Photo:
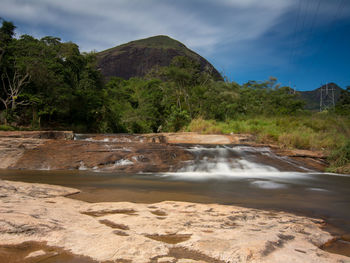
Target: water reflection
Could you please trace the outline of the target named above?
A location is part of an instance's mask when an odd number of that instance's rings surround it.
[[[293,161],[275,156],[266,148],[219,147],[209,148],[194,147],[189,149],[195,154],[195,160],[186,164],[180,171],[160,174],[135,174],[131,175],[117,174],[88,171],[26,171],[4,170],[0,171],[0,178],[5,179],[41,183],[55,184],[81,189],[81,193],[72,197],[78,199],[90,202],[123,201],[146,203],[153,203],[167,200],[238,205],[255,208],[281,210],[312,216],[324,218],[344,231],[350,234],[350,177],[331,174],[313,172],[297,166]]]

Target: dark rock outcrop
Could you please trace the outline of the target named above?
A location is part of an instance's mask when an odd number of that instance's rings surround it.
[[[137,40],[97,53],[98,68],[101,70],[102,75],[107,79],[111,77],[120,77],[126,79],[133,77],[144,77],[154,66],[168,66],[174,57],[179,56],[184,56],[196,61],[201,65],[201,70],[210,72],[215,79],[222,80],[222,76],[220,74],[208,61],[179,42],[167,36],[156,36],[145,39]]]

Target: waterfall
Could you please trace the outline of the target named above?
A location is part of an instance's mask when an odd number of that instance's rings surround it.
[[[302,176],[301,170],[306,170],[292,160],[283,158],[276,156],[268,147],[259,147],[237,146],[232,147],[226,146],[207,147],[197,146],[188,149],[195,157],[193,161],[189,161],[180,169],[174,172],[161,174],[160,176],[194,180],[217,179],[223,178],[230,179],[248,178],[259,179],[294,178]],[[254,184],[260,187],[283,187],[282,185],[267,183],[263,181],[254,181]]]

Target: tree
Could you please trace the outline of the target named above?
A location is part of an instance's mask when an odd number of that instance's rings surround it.
[[[4,93],[6,97],[2,99],[0,96],[0,101],[2,102],[5,107],[5,125],[7,124],[7,120],[9,107],[9,105],[12,113],[15,110],[17,106],[22,105],[29,105],[29,102],[24,100],[20,100],[20,97],[24,86],[28,84],[30,78],[28,73],[22,74],[19,73],[18,69],[15,69],[12,77],[9,76],[7,72],[3,73],[1,76],[2,85]]]
[[[335,107],[335,112],[339,114],[344,115],[350,116],[350,86],[349,86],[344,90],[342,91],[338,101]]]
[[[16,27],[14,26],[12,22],[7,21],[3,20],[2,23],[2,25],[0,29],[0,63],[2,63],[2,60],[7,48],[7,47],[12,40],[14,35],[14,31]],[[1,17],[0,19],[1,21]]]

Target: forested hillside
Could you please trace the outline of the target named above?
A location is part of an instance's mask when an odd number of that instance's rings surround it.
[[[210,71],[204,70],[199,61],[186,56],[175,56],[168,66],[155,66],[142,77],[134,77],[127,79],[112,77],[106,82],[97,67],[95,53],[81,53],[78,46],[71,42],[62,42],[59,38],[50,36],[38,39],[25,34],[15,39],[14,34],[15,27],[11,22],[3,21],[0,31],[0,74],[1,78],[0,89],[0,121],[2,130],[17,129],[69,129],[79,132],[113,133],[120,132],[137,133],[160,132],[171,132],[183,130],[211,133],[250,133],[256,135],[258,141],[278,144],[283,147],[319,150],[332,152],[330,159],[335,169],[350,169],[350,88],[341,92],[336,108],[320,113],[312,113],[304,109],[305,102],[301,100],[298,93],[294,95],[289,87],[280,86],[274,77],[264,81],[250,81],[242,85],[237,83],[220,80]]]
[[[99,110],[102,105],[102,91],[103,87],[100,74],[95,68],[95,54],[81,54],[77,45],[71,42],[63,43],[56,37],[46,37],[38,39],[28,35],[23,35],[18,39],[14,38],[14,24],[4,21],[0,30],[1,56],[0,66],[1,72],[1,88],[0,93],[1,103],[1,123],[35,128],[44,127],[63,127],[81,125],[88,130],[98,130],[97,121],[99,117]]]
[[[4,21],[1,28],[1,108],[1,123],[21,127],[67,129],[89,132],[141,132],[178,131],[192,120],[199,117],[223,121],[240,115],[273,114],[294,114],[302,110],[303,104],[295,95],[289,94],[289,88],[279,86],[276,79],[272,78],[264,82],[252,81],[242,85],[232,82],[217,81],[217,77],[210,72],[203,70],[199,61],[189,57],[179,56],[173,58],[169,66],[152,68],[144,78],[131,78],[127,80],[120,78],[111,78],[107,83],[103,83],[101,74],[96,68],[96,55],[92,53],[80,53],[78,46],[70,42],[63,43],[58,37],[45,37],[40,40],[26,34],[14,39],[15,26],[11,23]]]

